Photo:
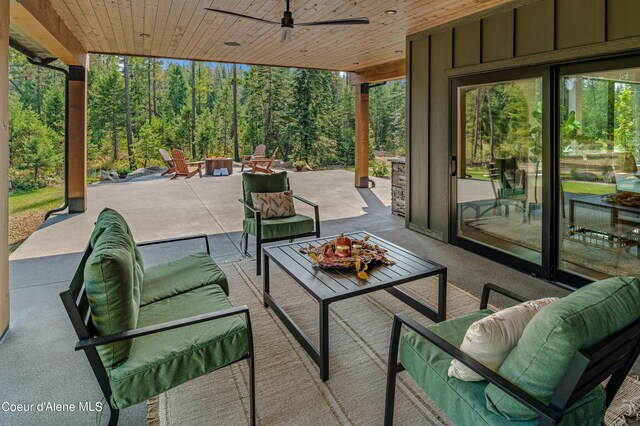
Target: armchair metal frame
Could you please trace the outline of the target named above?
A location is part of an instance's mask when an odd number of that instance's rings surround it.
[[[554,425],[561,420],[564,410],[587,394],[607,378],[612,376],[605,387],[606,395],[606,406],[608,407],[627,376],[640,352],[640,318],[591,349],[578,351],[551,399],[550,404],[545,404],[488,368],[445,340],[418,323],[406,314],[401,313],[394,316],[388,364],[384,422],[385,426],[391,426],[393,421],[396,375],[405,368],[397,361],[401,331],[403,325],[414,331],[477,373],[510,396],[540,416],[540,425]],[[520,302],[525,301],[523,297],[488,282],[484,287],[479,309],[486,309],[490,291],[497,292]]]
[[[84,267],[88,258],[93,251],[89,244],[73,277],[69,289],[62,292],[60,296],[79,340],[75,345],[75,351],[83,350],[90,364],[105,398],[109,404],[110,412],[109,426],[117,426],[120,410],[112,407],[109,402],[112,392],[107,372],[100,358],[96,348],[103,345],[131,339],[174,329],[236,315],[244,315],[248,334],[248,344],[249,350],[246,356],[230,364],[244,360],[248,363],[249,372],[250,410],[251,425],[255,426],[256,422],[255,407],[255,387],[254,354],[252,331],[249,309],[246,305],[161,323],[104,336],[95,337],[95,329],[91,315],[91,311],[84,284]],[[208,239],[206,235],[197,235],[140,243],[138,247],[169,243],[204,238],[206,245],[207,253],[210,254]]]
[[[239,202],[243,204],[243,206],[253,212],[256,222],[256,257],[257,271],[256,275],[261,275],[262,257],[262,244],[271,242],[287,240],[291,242],[296,238],[300,238],[314,236],[320,239],[320,230],[319,207],[317,204],[293,193],[293,198],[294,198],[314,208],[314,226],[315,230],[312,232],[276,238],[266,239],[261,238],[261,212],[250,205],[243,199],[238,199]],[[243,232],[241,242],[241,250],[243,250],[245,255],[248,255],[248,233]],[[287,178],[287,185],[289,191],[290,189],[289,180]],[[243,195],[244,193],[244,181],[243,183]]]

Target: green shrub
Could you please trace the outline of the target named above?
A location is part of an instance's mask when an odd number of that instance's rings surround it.
[[[374,162],[376,161],[372,162],[373,175],[376,177],[384,177],[388,175],[389,173],[388,165],[384,162]]]
[[[297,169],[301,169],[305,167],[307,164],[307,162],[303,160],[299,160],[292,163],[293,167]]]

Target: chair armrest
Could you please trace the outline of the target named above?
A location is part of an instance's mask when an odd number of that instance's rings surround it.
[[[245,201],[242,199],[238,199],[238,201],[242,203],[244,206],[245,207],[250,210],[255,214],[259,215],[261,212],[253,206],[249,204]]]
[[[318,205],[298,195],[295,195],[294,193],[293,197],[298,200],[315,208],[316,207],[318,207]]]
[[[298,200],[314,208],[315,223],[316,233],[317,237],[320,237],[320,226],[319,207],[318,205],[298,195],[293,194],[293,197]]]
[[[200,239],[200,238],[204,239],[206,246],[207,254],[211,255],[210,254],[210,250],[208,238],[205,234],[191,236],[183,237],[179,237],[167,239],[151,241],[147,242],[137,243],[137,247],[141,247],[160,244],[171,243],[196,239]]]
[[[105,336],[101,336],[78,341],[75,346],[75,350],[85,350],[103,345],[131,339],[183,327],[222,318],[245,313],[249,321],[249,310],[247,305],[194,316],[139,328]]]
[[[480,309],[486,309],[488,305],[488,301],[489,297],[491,291],[501,294],[519,302],[525,302],[528,300],[526,297],[519,295],[492,283],[486,283],[483,287],[482,297],[481,295]]]
[[[510,396],[553,424],[563,415],[561,413],[548,406],[482,364],[445,340],[418,323],[403,312],[394,316],[394,322],[399,321],[404,325],[417,333],[454,358],[458,360]]]

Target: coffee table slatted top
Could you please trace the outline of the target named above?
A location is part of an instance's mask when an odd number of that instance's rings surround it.
[[[370,292],[422,278],[439,274],[446,271],[445,267],[421,257],[414,253],[373,235],[361,231],[352,233],[344,234],[353,239],[363,240],[365,236],[369,237],[368,242],[387,250],[386,257],[396,263],[392,265],[385,265],[379,262],[372,262],[367,271],[368,278],[364,280],[357,277],[354,270],[346,269],[326,269],[314,267],[309,256],[300,252],[300,249],[307,248],[311,242],[315,247],[335,239],[335,236],[268,247],[263,248],[265,256],[289,272],[293,279],[304,288],[318,301],[322,300],[331,302]]]

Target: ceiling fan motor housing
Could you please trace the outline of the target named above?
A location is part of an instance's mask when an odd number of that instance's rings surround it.
[[[292,16],[292,12],[288,11],[285,11],[284,14],[283,18],[281,19],[282,27],[285,28],[293,28],[294,24],[294,20]]]

